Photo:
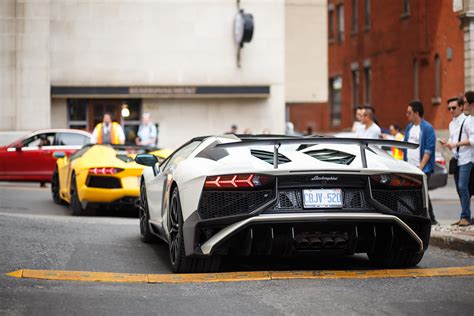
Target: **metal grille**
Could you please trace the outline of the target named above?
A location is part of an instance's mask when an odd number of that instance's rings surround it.
[[[277,210],[303,210],[302,190],[280,190],[278,193],[278,201],[276,207]],[[367,206],[362,189],[344,189],[342,193],[343,195],[343,208],[360,209],[367,208]]]
[[[89,187],[102,188],[106,188],[110,189],[117,188],[122,188],[121,183],[119,178],[112,177],[106,176],[89,176],[88,180],[86,185]]]
[[[255,210],[272,199],[272,190],[263,190],[261,191],[204,191],[202,194],[198,212],[201,218],[206,219],[237,215],[248,214]]]
[[[374,199],[394,211],[407,214],[414,215],[420,215],[422,210],[423,204],[423,199],[421,190],[373,190],[372,193]]]

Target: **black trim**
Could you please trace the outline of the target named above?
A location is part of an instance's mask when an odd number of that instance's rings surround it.
[[[61,87],[51,87],[51,94],[54,95],[112,95],[121,94],[119,95],[129,94],[129,87],[73,87],[63,86]]]

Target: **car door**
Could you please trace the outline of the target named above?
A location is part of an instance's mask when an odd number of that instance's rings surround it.
[[[191,141],[177,150],[166,160],[159,166],[159,173],[147,185],[147,192],[149,203],[150,216],[152,220],[161,222],[163,218],[165,218],[167,214],[171,184],[173,183],[173,174],[178,164],[189,156],[199,145],[202,141]],[[167,226],[166,222],[162,223]]]
[[[31,181],[35,180],[40,181],[50,181],[52,170],[50,159],[48,156],[50,146],[54,143],[55,133],[49,132],[51,133],[41,133],[35,134],[18,143],[14,146],[8,148],[4,161],[5,173],[6,178],[13,180],[27,180]]]

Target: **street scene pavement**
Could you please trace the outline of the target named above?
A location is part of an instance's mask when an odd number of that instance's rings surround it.
[[[474,287],[471,276],[422,277],[357,279],[345,278],[317,279],[257,280],[238,282],[159,284],[142,284],[48,280],[14,278],[5,274],[21,269],[77,271],[167,275],[171,273],[167,245],[161,242],[154,244],[144,244],[140,241],[138,220],[133,212],[116,213],[105,210],[96,216],[72,217],[67,207],[57,205],[52,202],[49,188],[41,188],[36,184],[28,184],[1,182],[0,190],[0,314],[110,314],[114,313],[197,314],[301,314],[340,313],[375,314],[418,314],[423,313],[472,315]],[[223,267],[223,272],[278,271],[358,271],[373,270],[365,254],[346,257],[322,257],[306,259],[276,260],[253,258],[227,260]],[[443,248],[431,246],[418,266],[419,269],[462,267],[468,268],[474,266],[474,257],[466,252],[450,250],[444,244]],[[446,188],[431,192],[436,215],[443,226],[457,219],[459,205],[450,182]]]

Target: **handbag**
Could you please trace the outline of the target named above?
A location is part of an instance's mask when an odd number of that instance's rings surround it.
[[[456,155],[450,159],[449,164],[449,168],[448,170],[449,174],[453,174],[457,173],[458,165],[457,157],[459,157],[459,147],[457,147],[456,150]],[[461,139],[463,126],[466,119],[464,119],[461,126],[458,139],[458,141],[459,143]]]

